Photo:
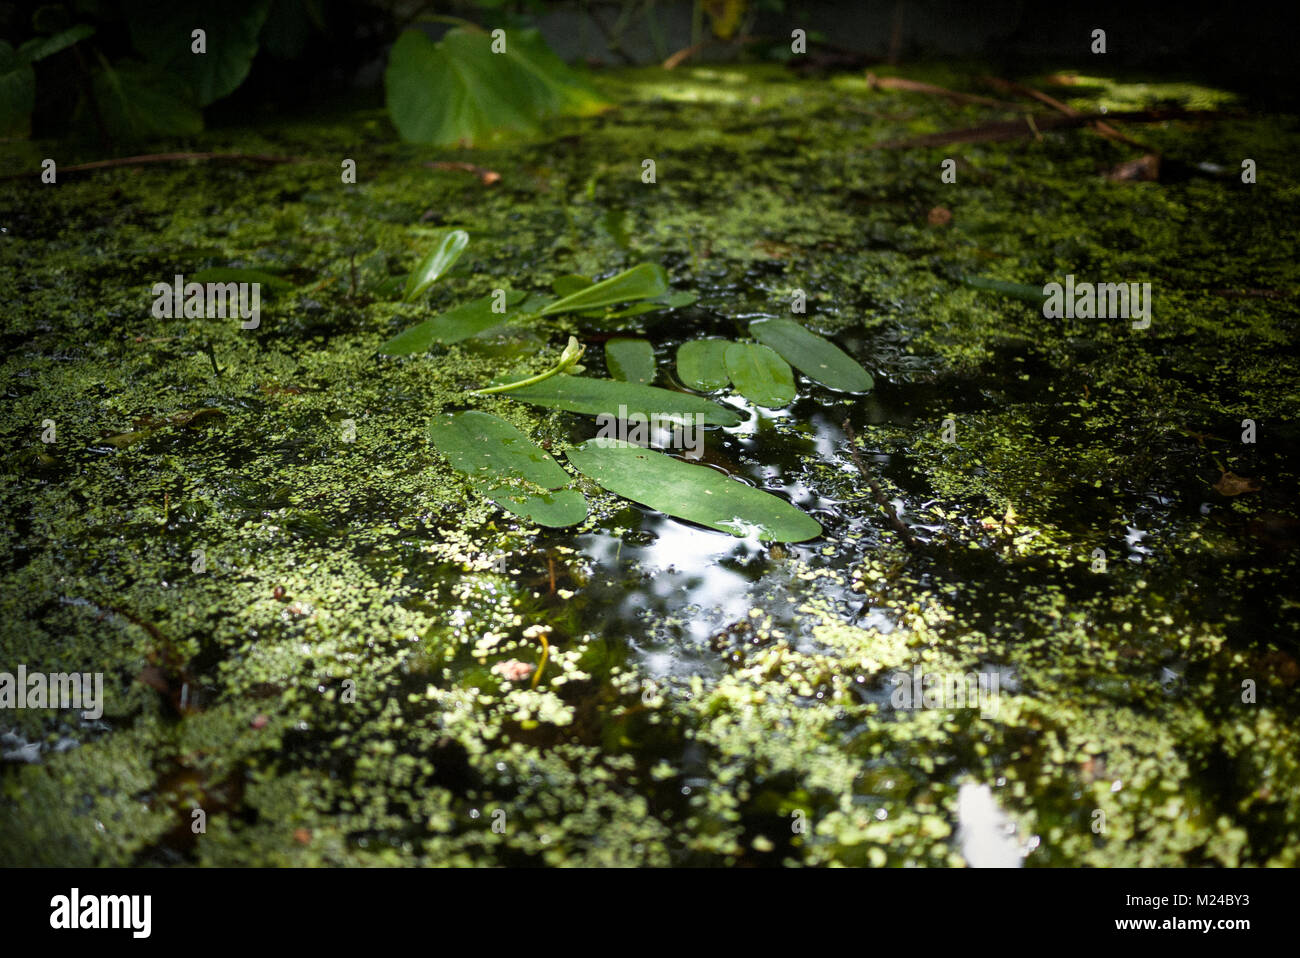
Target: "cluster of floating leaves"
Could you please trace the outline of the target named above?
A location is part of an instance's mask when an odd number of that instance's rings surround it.
[[[815,538],[823,531],[818,521],[784,500],[706,466],[692,464],[630,442],[599,436],[567,450],[566,460],[578,473],[614,494],[677,518],[731,534],[755,536],[762,541],[797,542]],[[794,370],[830,389],[858,394],[873,388],[869,372],[831,342],[788,319],[756,319],[748,328],[753,341],[699,340],[682,343],[675,358],[681,383],[702,394],[732,387],[752,404],[776,410],[796,398]],[[507,421],[482,411],[469,410],[439,415],[429,426],[430,441],[474,490],[507,511],[539,525],[564,528],[582,522],[588,515],[588,502],[556,459]],[[612,379],[577,375],[582,348],[573,338],[558,363],[546,372],[515,382],[500,381],[476,392],[501,394],[546,408],[599,417],[616,410],[629,420],[735,427],[743,421],[739,412],[703,396],[655,387],[655,354],[648,340],[620,336],[607,341],[604,355]],[[670,292],[666,272],[655,264],[642,264],[599,282],[577,275],[561,277],[553,286],[559,298],[548,302],[508,289],[453,309],[403,332],[381,347],[386,355],[410,355],[475,336],[504,322],[503,305],[517,317],[553,316],[568,313],[612,319],[687,305],[696,299],[692,294]],[[464,234],[454,230],[416,269],[405,290],[408,301],[418,296],[453,264],[465,247]]]

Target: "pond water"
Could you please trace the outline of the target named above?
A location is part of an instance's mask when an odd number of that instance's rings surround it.
[[[1296,453],[1296,187],[1264,175],[1251,187],[1211,172],[1146,183],[1105,178],[1133,153],[1084,130],[959,148],[885,149],[882,142],[979,123],[980,111],[921,94],[874,91],[858,76],[811,82],[765,68],[611,72],[599,80],[622,106],[542,142],[472,155],[501,182],[423,165],[460,155],[400,145],[376,110],[204,133],[200,149],[299,155],[301,164],[157,166],[65,175],[56,187],[0,184],[5,462],[0,670],[103,672],[104,716],[41,707],[0,712],[0,860],[7,864],[430,864],[1295,865],[1300,805]],[[430,446],[424,430],[436,413],[474,407],[502,416],[556,453],[596,434],[591,418],[468,393],[504,372],[539,373],[573,334],[588,344],[586,375],[603,376],[602,339],[620,331],[655,344],[658,386],[673,386],[676,346],[701,337],[741,338],[753,318],[788,317],[796,289],[808,296],[803,321],[864,364],[876,381],[868,395],[839,394],[802,379],[793,404],[771,411],[719,393],[746,421],[705,431],[701,462],[793,503],[821,522],[823,536],[791,546],[729,536],[672,519],[586,485],[592,515],[576,529],[534,529],[475,495]],[[655,261],[697,302],[611,327],[575,317],[528,321],[410,358],[378,356],[379,344],[422,319],[505,286],[542,293],[562,274],[605,275]],[[1289,118],[1240,116],[1152,125],[1140,135],[1166,155],[1232,170],[1248,155],[1264,170],[1288,169],[1298,134]],[[151,316],[152,283],[228,265],[270,271],[294,287],[265,296],[260,326]],[[961,282],[976,276],[1038,287],[1066,276],[1153,283],[1151,328],[1094,318],[1046,318],[1030,303]],[[470,231],[468,254],[418,305],[388,293],[445,225]],[[1160,85],[1095,79],[1073,92],[1078,107],[1156,103]],[[48,144],[8,146],[7,166],[37,166]],[[959,149],[958,183],[940,182],[940,162]],[[357,159],[357,185],[338,183],[339,157]],[[1182,85],[1178,95],[1231,103],[1225,93]],[[640,181],[642,158],[657,159],[657,183]],[[951,73],[919,70],[915,78],[952,85]]]

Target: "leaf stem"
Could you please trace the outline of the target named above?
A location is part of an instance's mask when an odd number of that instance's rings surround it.
[[[569,341],[562,354],[559,361],[554,367],[539,374],[516,382],[498,385],[470,391],[472,394],[481,395],[500,393],[538,383],[550,378],[573,366],[583,354],[585,347],[579,343],[576,337],[570,336]]]

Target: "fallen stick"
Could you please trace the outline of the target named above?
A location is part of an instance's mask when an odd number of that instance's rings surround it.
[[[298,163],[313,162],[307,158],[237,153],[188,152],[184,153],[170,153],[152,154],[95,161],[87,163],[58,167],[59,174],[87,171],[95,169],[192,160],[205,161],[209,160],[242,161],[269,164]],[[3,179],[7,180],[40,175],[40,170],[6,175]]]
[[[899,518],[895,510],[886,498],[878,483],[873,478],[857,450],[855,433],[847,418],[841,425],[848,440],[850,454],[855,466],[870,488],[879,507],[884,510],[894,531],[901,537],[907,547],[912,550],[917,550],[920,546],[908,528]]]
[[[982,81],[1004,92],[1010,92],[1032,98],[1067,116],[1075,117],[1081,115],[1077,110],[1043,92],[1012,81],[990,76],[983,76]],[[1093,124],[1093,128],[1103,136],[1141,149],[1148,153],[1153,152],[1145,145],[1126,136],[1108,123],[1098,121]]]
[[[1125,113],[1028,116],[1020,120],[1001,122],[874,144],[870,149],[927,147],[961,143],[996,142],[1037,135],[1040,130],[1066,129],[1086,126],[1103,117],[1116,122],[1146,123],[1185,119],[1195,119],[1222,115],[1221,111],[1207,110],[1192,111],[1169,110],[1165,111],[1138,111]]]
[[[495,171],[465,162],[451,161],[434,161],[423,164],[428,168],[439,170],[461,171],[476,175],[483,185],[493,185],[501,180],[501,175]]]
[[[934,85],[899,77],[877,77],[874,73],[868,72],[865,77],[871,89],[881,89],[923,93],[941,96],[963,103],[970,103],[1002,109],[1021,111],[1028,109],[1024,105],[997,100],[977,95],[958,92]]]

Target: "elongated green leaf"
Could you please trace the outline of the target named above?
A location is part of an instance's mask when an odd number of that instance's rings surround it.
[[[580,492],[568,488],[572,479],[553,458],[510,423],[487,413],[467,411],[440,416],[429,424],[428,431],[431,441],[457,471],[465,474],[476,491],[511,513],[545,526],[566,526],[580,522],[587,516],[587,502]]]
[[[545,407],[596,416],[607,415],[622,418],[634,413],[650,418],[655,415],[669,422],[690,424],[696,414],[702,415],[704,424],[734,427],[744,420],[738,412],[700,397],[645,385],[561,374],[536,385],[513,390],[508,396]]]
[[[643,339],[625,338],[612,338],[606,342],[605,349],[606,362],[611,376],[615,379],[627,382],[649,384],[655,377],[655,358],[653,348],[649,342]]]
[[[602,318],[606,320],[620,319],[682,306],[691,304],[697,300],[696,294],[686,292],[669,293],[647,301],[637,303],[630,307],[609,313]]]
[[[593,281],[588,277],[577,274],[567,274],[557,277],[552,284],[552,288],[557,296],[565,297],[593,285]]]
[[[410,274],[405,287],[403,299],[407,302],[411,302],[420,296],[460,258],[469,242],[469,234],[463,230],[450,230],[435,247],[425,257]]]
[[[64,30],[52,36],[32,38],[19,48],[19,55],[29,63],[33,63],[59,52],[94,34],[95,27],[82,23]]]
[[[823,531],[816,520],[784,500],[702,465],[693,465],[633,444],[607,439],[592,439],[568,451],[567,458],[578,471],[611,492],[667,514],[741,537],[755,535],[762,541],[799,542],[817,537]]]
[[[506,33],[504,52],[492,52],[493,38],[486,32],[454,28],[435,44],[420,29],[404,31],[391,50],[385,77],[386,101],[390,116],[404,141],[440,145],[482,146],[537,133],[542,120],[557,115],[589,115],[610,106],[597,92],[549,51],[536,30],[511,30]]]
[[[654,302],[660,303],[669,308],[678,308],[692,304],[697,301],[698,295],[694,293],[686,291],[679,291],[677,292],[671,292],[663,296],[657,297]]]
[[[154,65],[186,81],[193,90],[198,106],[204,106],[234,91],[245,80],[258,47],[258,35],[268,14],[269,0],[224,0],[219,6],[203,0],[129,0],[124,7],[134,47]],[[206,53],[194,53],[192,32],[196,29],[204,29]]]
[[[1038,304],[1042,303],[1045,297],[1042,287],[1025,285],[986,277],[965,276],[960,279],[964,284],[973,288]]]
[[[726,387],[730,381],[725,364],[725,350],[729,344],[728,340],[712,339],[685,342],[678,348],[676,360],[678,374],[683,384],[692,389],[708,392]]]
[[[261,270],[231,267],[214,267],[196,272],[188,277],[188,281],[203,283],[224,283],[235,282],[258,283],[268,291],[285,291],[293,288],[293,283],[273,274]]]
[[[453,344],[483,332],[502,323],[509,317],[509,313],[493,312],[495,295],[491,295],[459,306],[404,331],[391,339],[379,348],[380,353],[387,355],[408,355],[426,352],[436,343],[447,345]],[[505,290],[505,303],[508,308],[519,304],[526,295],[521,291]]]
[[[780,408],[791,403],[796,393],[791,367],[773,350],[761,344],[741,343],[730,343],[724,351],[724,363],[729,377],[736,388],[745,398],[758,405],[770,408]]]
[[[649,299],[663,295],[668,291],[667,276],[663,268],[655,264],[641,264],[630,269],[557,300],[540,310],[541,316],[595,309],[630,301]]]
[[[748,330],[756,340],[777,352],[781,357],[808,377],[833,389],[848,392],[865,392],[873,387],[872,377],[862,366],[828,340],[789,320],[781,319],[768,319],[751,322]]]

